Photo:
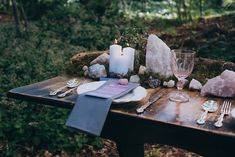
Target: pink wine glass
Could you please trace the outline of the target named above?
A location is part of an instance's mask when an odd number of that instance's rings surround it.
[[[186,78],[191,74],[193,70],[194,64],[195,51],[183,49],[177,49],[171,51],[171,68],[175,77],[179,80],[178,81],[176,85],[178,90],[177,92],[171,94],[169,99],[172,101],[179,102],[185,102],[189,101],[189,95],[186,95],[188,94],[182,92],[183,87],[185,82],[185,78]]]

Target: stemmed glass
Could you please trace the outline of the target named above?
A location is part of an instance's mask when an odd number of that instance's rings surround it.
[[[182,90],[185,83],[186,78],[192,73],[194,65],[194,61],[195,51],[183,49],[177,49],[171,51],[171,68],[175,77],[179,80],[178,81],[176,85],[178,90],[176,93],[173,93],[171,94],[169,99],[172,101],[179,102],[185,102],[189,101],[189,95],[185,94],[187,93],[182,93],[181,89]]]

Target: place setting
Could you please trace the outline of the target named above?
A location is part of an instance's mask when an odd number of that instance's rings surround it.
[[[68,81],[66,85],[56,89],[49,92],[49,96],[53,97],[62,98],[73,94],[76,93],[79,95],[83,94],[87,92],[94,91],[96,90],[106,83],[108,81],[102,81],[84,82],[80,81],[77,79],[72,79]],[[114,104],[119,104],[124,103],[141,101],[142,99],[146,97],[147,93],[147,89],[141,86],[137,86],[136,88],[122,96],[115,99],[113,101]],[[118,81],[118,80],[119,79],[111,79],[109,80],[114,80]],[[122,81],[124,79],[120,79],[119,81]]]

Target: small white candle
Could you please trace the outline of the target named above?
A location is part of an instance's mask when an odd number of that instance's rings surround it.
[[[116,58],[121,55],[122,51],[122,46],[115,44],[113,45],[111,45],[110,48],[109,52],[110,56],[109,63],[109,72],[111,72],[115,73],[116,63]]]
[[[130,71],[133,71],[134,67],[134,61],[135,53],[135,49],[134,49],[130,47],[127,47],[123,49],[123,53],[127,55],[128,57],[129,63],[128,67]]]
[[[124,54],[121,55],[116,57],[116,61],[115,64],[116,68],[115,69],[115,73],[123,75],[126,75],[128,73],[129,67],[129,62],[128,55]]]

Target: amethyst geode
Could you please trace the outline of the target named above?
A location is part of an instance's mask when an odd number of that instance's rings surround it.
[[[225,70],[225,71],[220,74],[222,75],[220,75],[208,80],[206,84],[202,87],[201,91],[201,95],[205,96],[206,95],[211,95],[221,97],[235,97],[235,72],[229,70]]]

